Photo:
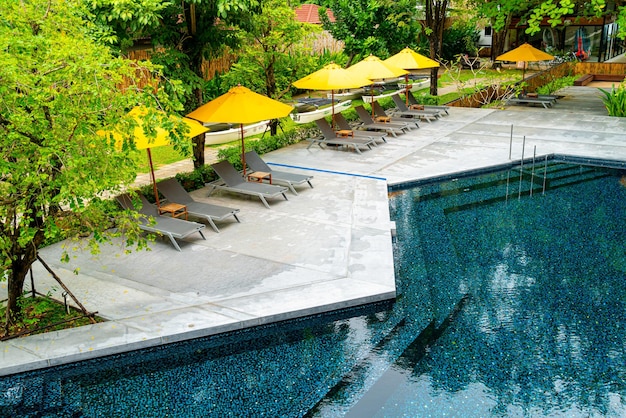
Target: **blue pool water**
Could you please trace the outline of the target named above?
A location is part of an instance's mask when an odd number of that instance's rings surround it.
[[[626,182],[623,171],[550,163],[544,185],[543,168],[499,172],[423,185],[391,193],[391,212],[398,229],[395,251],[398,296],[396,301],[229,334],[221,338],[210,338],[0,379],[0,416],[74,417],[313,416],[439,417],[534,416],[626,416]]]

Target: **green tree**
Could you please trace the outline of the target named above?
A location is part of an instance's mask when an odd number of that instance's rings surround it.
[[[0,24],[0,162],[0,250],[3,275],[0,279],[8,281],[7,329],[21,317],[18,299],[23,293],[24,280],[41,246],[50,240],[92,233],[92,250],[96,251],[100,242],[106,241],[108,235],[102,231],[111,223],[99,198],[103,193],[118,190],[121,184],[134,180],[136,173],[135,162],[128,156],[133,147],[127,141],[133,125],[133,120],[125,116],[130,108],[139,104],[152,108],[170,109],[171,104],[161,89],[148,85],[144,90],[136,76],[138,70],[151,71],[150,67],[139,67],[123,59],[112,57],[108,49],[97,45],[87,37],[82,29],[85,25],[75,0],[17,1],[4,2]],[[163,125],[176,130],[178,139],[184,128],[151,111],[144,122],[152,134],[155,127]],[[117,124],[125,140],[122,149],[96,132]]]
[[[90,8],[90,19],[94,24],[93,31],[101,40],[119,48],[120,53],[125,54],[140,39],[150,43],[154,50],[151,60],[163,67],[163,73],[169,78],[183,81],[181,100],[187,113],[214,97],[204,97],[205,78],[203,68],[204,61],[218,56],[225,50],[238,47],[240,38],[237,26],[243,20],[254,19],[251,14],[259,4],[259,0],[189,0],[185,1],[151,0],[143,0],[139,2],[126,0],[83,0]],[[194,138],[194,166],[198,168],[204,165],[204,135]]]
[[[553,27],[563,24],[563,18],[568,15],[585,16],[589,17],[592,16],[599,17],[609,14],[615,14],[619,29],[618,37],[622,39],[626,38],[626,3],[622,0],[618,0],[610,2],[603,0],[545,0],[540,2],[532,10],[528,19],[528,27],[525,31],[530,34],[534,34],[540,30],[540,25],[545,17]]]
[[[428,40],[429,46],[430,58],[436,60],[440,60],[442,55],[443,37],[448,9],[449,4],[448,0],[425,0],[424,14],[424,19],[422,22],[424,33]],[[437,88],[438,72],[439,68],[435,67],[431,69],[431,76],[430,95],[437,96],[438,92]]]
[[[335,39],[342,40],[345,45],[344,51],[348,56],[347,66],[349,66],[355,58],[362,57],[372,54],[382,57],[386,57],[409,45],[414,45],[420,29],[416,16],[417,0],[379,0],[375,1],[367,0],[330,0],[325,2],[333,12],[336,22],[330,22],[324,8],[320,8],[320,17],[324,28],[330,32]]]
[[[291,83],[297,79],[297,75],[311,68],[314,60],[311,56],[311,52],[303,47],[306,36],[320,30],[313,25],[297,22],[294,10],[287,0],[262,0],[259,7],[249,19],[241,19],[239,26],[241,30],[242,46],[238,51],[239,59],[221,79],[226,85],[231,86],[241,84],[277,100],[288,94],[291,89]],[[277,128],[277,120],[271,126],[271,134],[275,136]]]
[[[520,2],[516,0],[475,0],[470,2],[478,17],[488,20],[493,30],[492,34],[491,57],[493,62],[496,57],[504,52],[505,42],[513,16],[519,16],[525,19],[529,11],[537,4],[538,0],[524,2]]]

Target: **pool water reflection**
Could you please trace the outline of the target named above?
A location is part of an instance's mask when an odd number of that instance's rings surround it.
[[[0,381],[0,416],[336,416],[626,416],[626,194],[621,171],[565,164],[549,164],[545,184],[542,172],[505,171],[418,186],[392,193],[391,210],[398,231],[395,249],[398,296],[395,302],[306,319],[114,357],[9,377]]]

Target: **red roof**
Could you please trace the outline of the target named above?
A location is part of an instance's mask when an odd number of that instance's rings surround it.
[[[303,4],[295,9],[296,17],[297,20],[302,23],[321,24],[319,17],[319,11],[318,13],[319,6],[312,4]],[[331,22],[335,21],[334,15],[330,9],[325,10]]]

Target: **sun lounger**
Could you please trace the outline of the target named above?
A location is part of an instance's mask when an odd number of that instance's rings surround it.
[[[266,172],[271,174],[271,178],[272,184],[278,184],[286,186],[290,189],[293,194],[298,195],[295,186],[307,183],[312,189],[313,187],[311,181],[313,176],[274,170],[269,166],[265,162],[255,151],[250,151],[245,154],[245,159],[248,167],[255,172]]]
[[[371,105],[374,111],[374,115],[378,118],[383,119],[388,118],[390,122],[395,123],[405,123],[408,129],[412,129],[419,128],[418,118],[409,118],[395,117],[388,115],[382,106],[376,101],[372,101]]]
[[[224,190],[230,192],[255,196],[259,197],[263,204],[269,209],[270,207],[266,199],[276,197],[282,195],[286,201],[288,199],[286,195],[287,188],[282,186],[266,184],[258,182],[252,182],[246,181],[242,175],[235,169],[229,161],[225,160],[218,163],[212,164],[211,166],[220,178],[221,181],[217,181],[206,185],[210,187],[209,196],[216,189]]]
[[[214,221],[221,221],[232,216],[237,222],[241,222],[237,216],[239,209],[235,209],[228,207],[211,204],[194,200],[174,177],[167,180],[162,181],[157,184],[158,189],[165,197],[169,202],[173,202],[185,205],[189,216],[205,219],[210,224],[214,231],[220,233]]]
[[[504,100],[506,104],[523,104],[528,105],[541,104],[545,109],[551,108],[554,102],[553,100],[544,98],[523,96],[517,96],[513,95]]]
[[[410,129],[405,124],[401,124],[389,122],[376,122],[371,116],[367,110],[361,105],[354,108],[362,124],[361,125],[364,129],[381,131],[391,133],[395,138],[399,134],[401,134]]]
[[[517,98],[522,99],[530,98],[531,99],[538,99],[550,101],[553,105],[557,103],[558,96],[554,95],[545,95],[533,93],[523,93],[525,94],[520,94],[516,96]]]
[[[409,109],[406,105],[403,99],[398,95],[393,95],[392,98],[396,107],[395,109],[391,111],[392,115],[396,115],[404,117],[412,117],[417,118],[431,122],[438,119],[440,116],[440,112],[435,110],[421,110]]]
[[[375,140],[368,138],[360,138],[352,136],[337,136],[341,135],[334,131],[329,123],[323,118],[315,120],[315,122],[322,135],[321,137],[313,138],[309,139],[310,143],[307,149],[316,144],[322,148],[322,144],[333,146],[351,146],[359,154],[361,154],[361,148],[371,149],[373,145],[376,146]]]
[[[335,121],[337,128],[343,131],[351,131],[355,137],[369,138],[375,140],[381,140],[386,143],[387,132],[368,131],[364,130],[354,129],[340,112],[339,114],[335,114]]]
[[[444,112],[446,116],[449,115],[448,109],[449,111],[450,106],[440,105],[426,105],[420,104],[410,90],[406,92],[408,99],[410,109],[416,109],[413,107],[419,106],[423,106],[425,110],[438,110],[443,117]]]
[[[145,231],[162,235],[167,236],[178,251],[182,250],[175,239],[183,239],[192,234],[197,232],[201,235],[203,239],[206,239],[202,232],[205,227],[204,224],[198,223],[176,218],[160,215],[157,207],[149,202],[142,194],[138,193],[142,203],[142,207],[138,210],[134,206],[130,195],[126,193],[115,197],[121,207],[127,210],[131,210],[136,211],[143,215],[139,219],[139,228]]]

